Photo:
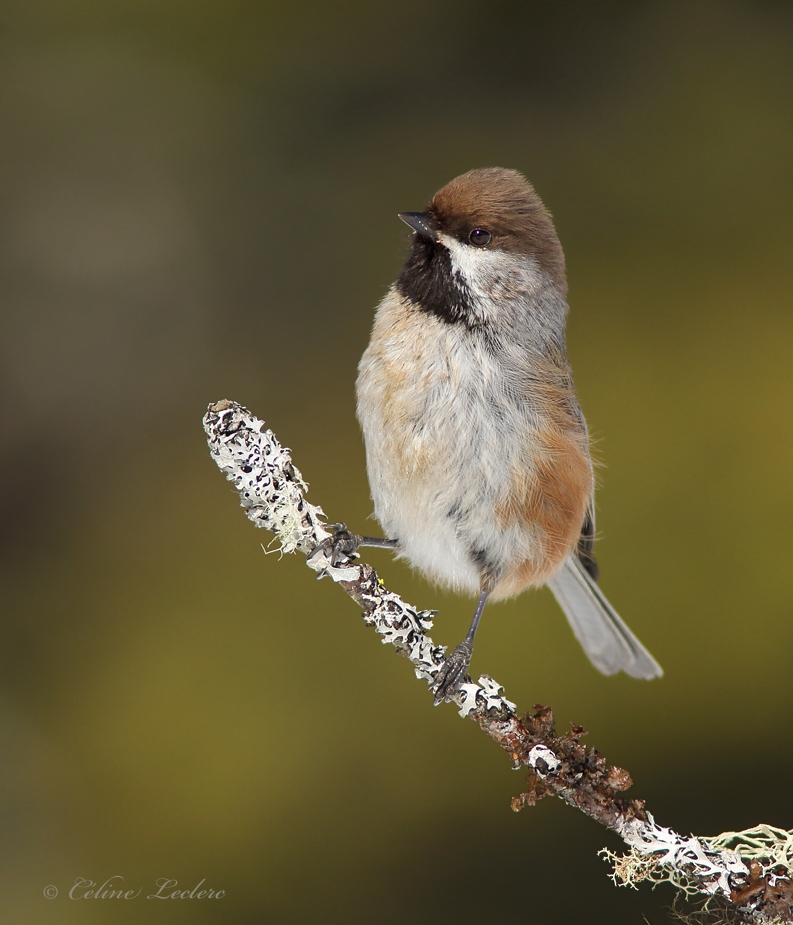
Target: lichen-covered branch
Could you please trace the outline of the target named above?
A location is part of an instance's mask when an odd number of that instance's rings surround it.
[[[529,768],[529,788],[512,802],[516,811],[552,793],[621,836],[630,850],[623,858],[605,852],[614,863],[614,880],[633,887],[642,880],[671,882],[687,896],[722,897],[742,920],[755,923],[793,922],[793,884],[791,877],[793,834],[764,825],[744,833],[728,833],[711,839],[684,836],[657,825],[641,800],[628,800],[619,795],[632,784],[628,772],[607,763],[596,750],[580,743],[585,731],[577,726],[557,736],[550,707],[536,706],[533,713],[520,717],[497,683],[484,674],[475,682],[464,683],[455,697],[460,715],[469,717],[510,755],[515,764]],[[340,585],[362,609],[365,622],[412,663],[416,676],[431,685],[444,660],[445,648],[435,644],[426,632],[432,627],[432,611],[417,609],[386,589],[370,565],[351,559],[338,566],[331,563],[326,541],[332,537],[322,509],[305,501],[306,486],[289,453],[263,423],[238,403],[222,401],[210,405],[203,421],[212,457],[238,490],[243,508],[255,525],[272,531],[283,552],[303,552],[310,568]]]

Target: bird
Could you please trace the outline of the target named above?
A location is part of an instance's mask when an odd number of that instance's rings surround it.
[[[409,255],[403,269],[376,309],[371,338],[359,364],[356,392],[374,513],[386,537],[362,537],[341,526],[335,539],[347,554],[361,545],[387,546],[438,585],[478,598],[469,632],[443,663],[432,683],[436,704],[453,698],[467,678],[475,635],[487,602],[514,597],[530,587],[549,586],[592,664],[607,676],[622,671],[638,679],[661,677],[660,666],[622,620],[601,591],[593,548],[595,536],[594,479],[587,426],[578,403],[566,347],[567,287],[564,255],[551,215],[528,180],[518,170],[488,167],[469,170],[439,189],[423,211],[398,214],[412,231]]]

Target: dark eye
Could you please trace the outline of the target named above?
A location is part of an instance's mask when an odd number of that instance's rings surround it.
[[[469,235],[469,241],[474,245],[478,247],[485,247],[491,242],[492,238],[491,233],[484,229],[480,228],[474,228]]]

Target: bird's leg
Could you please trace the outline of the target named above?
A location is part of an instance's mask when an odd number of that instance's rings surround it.
[[[327,525],[327,529],[334,531],[332,536],[323,541],[308,554],[309,559],[321,550],[330,558],[331,567],[341,567],[354,558],[358,547],[366,546],[393,548],[398,548],[398,540],[364,536],[350,532],[343,523]]]
[[[474,637],[489,595],[489,590],[483,590],[480,595],[472,622],[467,635],[446,659],[435,678],[431,687],[434,692],[434,702],[436,706],[456,693],[467,674],[472,654]]]

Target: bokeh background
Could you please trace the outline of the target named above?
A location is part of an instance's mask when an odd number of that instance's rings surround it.
[[[598,511],[603,588],[667,671],[657,684],[601,676],[590,667],[548,593],[536,593],[487,611],[473,666],[494,676],[521,708],[551,703],[561,724],[580,722],[609,760],[627,768],[660,823],[704,835],[765,822],[793,828],[791,709],[793,702],[793,575],[790,567],[793,473],[793,9],[787,1],[561,3],[404,0],[399,4],[191,0],[5,0],[0,15],[0,329],[2,563],[0,908],[5,923],[248,923],[667,922],[670,890],[617,891],[595,851],[618,840],[555,800],[514,815],[508,805],[524,784],[505,756],[449,705],[436,710],[408,664],[380,645],[347,598],[295,560],[269,557],[207,453],[200,422],[208,401],[233,397],[263,417],[289,447],[327,515],[364,529],[371,510],[352,388],[376,303],[404,260],[408,236],[395,213],[421,208],[439,186],[470,167],[497,164],[524,170],[553,212],[568,258],[571,306],[569,349],[600,460]],[[454,645],[468,624],[472,602],[437,591],[381,550],[367,554],[392,589],[438,613],[433,638]],[[101,882],[117,874],[143,895],[134,901],[68,900],[77,876]],[[161,877],[225,890],[223,900],[145,901]]]

